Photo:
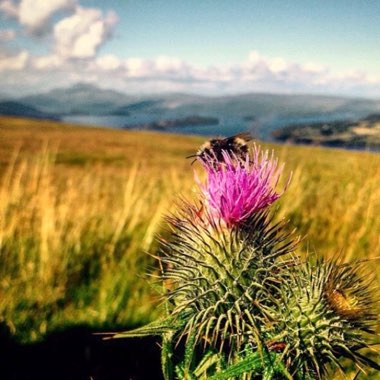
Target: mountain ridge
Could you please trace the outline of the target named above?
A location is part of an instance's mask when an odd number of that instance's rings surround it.
[[[261,125],[266,132],[261,135],[268,136],[271,131],[279,126],[294,123],[293,119],[310,118],[321,120],[359,119],[374,113],[380,112],[380,99],[373,99],[328,95],[296,94],[251,93],[228,95],[211,96],[181,93],[164,93],[147,95],[139,94],[132,95],[111,89],[105,89],[89,83],[78,83],[73,86],[65,88],[57,88],[50,91],[7,100],[20,103],[23,107],[18,108],[32,107],[37,113],[52,115],[63,118],[76,115],[124,117],[129,119],[124,124],[150,123],[160,120],[172,120],[190,117],[212,117],[220,119],[222,128],[226,119],[230,125],[236,122],[238,126],[247,127],[247,121]]]
[[[32,106],[27,105],[16,101],[10,100],[0,101],[0,115],[13,116],[19,116],[32,118],[37,119],[59,120],[59,116],[57,115],[44,112]]]
[[[336,111],[341,109],[345,111],[349,107],[357,108],[366,105],[371,105],[367,111],[372,112],[374,105],[380,109],[380,100],[361,98],[352,98],[340,96],[322,95],[298,94],[247,93],[243,94],[218,96],[210,96],[181,93],[166,93],[147,95],[130,95],[116,90],[100,88],[92,84],[80,83],[70,87],[54,89],[49,92],[18,98],[17,101],[47,112],[66,114],[68,113],[97,114],[107,115],[122,107],[130,106],[132,103],[147,102],[145,109],[149,109],[153,104],[161,103],[165,109],[178,109],[191,106],[201,108],[201,105],[216,108],[228,106],[229,112],[240,113],[254,107],[257,111],[274,112],[286,108],[300,114],[302,107],[307,114],[314,110],[326,112]]]

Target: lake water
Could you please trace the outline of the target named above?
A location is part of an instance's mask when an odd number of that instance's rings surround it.
[[[173,127],[165,129],[165,132],[194,135],[215,136],[230,136],[243,131],[250,131],[254,136],[264,140],[270,140],[270,133],[274,130],[291,124],[295,124],[313,122],[325,122],[339,120],[339,116],[332,114],[320,114],[300,117],[272,117],[263,118],[257,121],[247,120],[241,117],[235,116],[216,116],[219,120],[219,125],[194,125]],[[157,117],[157,114],[135,114],[132,116],[101,116],[77,115],[65,116],[62,121],[72,123],[113,128],[131,128],[127,126],[153,122],[158,120],[173,119],[177,117]]]
[[[246,131],[250,128],[252,123],[247,122],[240,118],[234,117],[228,118],[219,118],[219,125],[191,125],[166,128],[163,132],[186,134],[193,135],[202,135],[206,136],[213,135],[232,135],[242,131]],[[97,116],[76,115],[72,116],[67,116],[63,118],[63,121],[73,123],[114,128],[132,128],[127,126],[153,122],[158,120],[157,116],[150,115],[128,116]]]

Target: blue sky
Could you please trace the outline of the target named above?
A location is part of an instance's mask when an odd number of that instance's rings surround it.
[[[293,1],[197,0],[149,0],[101,1],[91,0],[0,0],[0,83],[4,91],[10,93],[28,93],[72,84],[76,82],[89,82],[131,93],[145,93],[163,91],[175,91],[210,94],[253,92],[312,93],[358,96],[380,98],[380,0]]]

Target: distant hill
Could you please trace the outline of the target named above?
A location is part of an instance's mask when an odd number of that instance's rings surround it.
[[[20,102],[45,112],[64,114],[104,115],[115,114],[122,114],[136,112],[155,112],[169,116],[183,117],[196,114],[217,116],[227,114],[231,116],[253,116],[257,118],[276,116],[299,116],[320,113],[339,113],[347,116],[360,114],[360,116],[380,111],[380,100],[313,95],[294,95],[255,93],[238,95],[214,97],[183,94],[179,93],[135,96],[108,89],[102,89],[90,84],[80,83],[71,87],[56,89],[43,94],[30,95],[16,100]]]
[[[159,100],[144,100],[132,103],[115,108],[114,110],[109,112],[108,114],[113,115],[129,115],[134,112],[144,111],[145,110],[150,109],[150,111],[159,108],[162,102]]]
[[[23,103],[41,110],[45,112],[58,113],[62,115],[69,114],[100,115],[104,115],[112,113],[115,109],[131,102],[131,97],[125,94],[112,90],[107,90],[101,89],[93,85],[80,83],[69,88],[65,88],[55,89],[46,93],[27,96],[17,100]]]
[[[178,112],[184,111],[192,113],[201,113],[205,112],[226,113],[237,116],[243,116],[255,115],[259,117],[271,115],[305,115],[324,112],[324,113],[341,112],[349,113],[362,112],[366,114],[370,112],[374,109],[380,109],[380,100],[359,99],[316,95],[293,95],[253,93],[240,95],[215,97],[195,96],[181,94],[161,95],[147,98],[151,100],[161,101],[163,107],[169,110],[174,110]]]
[[[1,92],[0,93],[0,101],[5,101],[10,99],[11,98],[8,94]]]
[[[364,148],[380,150],[380,113],[378,114],[371,114],[364,118],[357,120],[339,120],[334,122],[320,123],[311,123],[291,125],[276,130],[272,132],[272,136],[278,141],[299,144],[307,144],[329,146],[333,147],[354,148],[362,149]]]
[[[318,121],[322,122],[336,120],[359,119],[369,114],[380,113],[380,100],[317,95],[296,95],[257,93],[212,97],[179,93],[146,95],[130,95],[114,90],[100,88],[91,84],[80,83],[71,87],[54,89],[46,93],[31,95],[12,100],[32,109],[36,112],[58,115],[65,117],[80,115],[96,116],[119,116],[127,118],[121,125],[152,123],[161,120],[176,120],[194,116],[217,118],[220,122],[217,133],[226,133],[226,125],[231,129],[233,124],[238,129],[254,128],[258,129],[261,138],[267,138],[274,129],[302,121]],[[31,109],[24,108],[25,112],[31,112]],[[21,108],[16,111],[20,113]]]
[[[127,125],[123,127],[126,129],[153,130],[162,131],[169,130],[174,127],[199,126],[203,126],[218,125],[220,121],[216,118],[210,117],[202,117],[195,115],[191,116],[180,119],[160,120],[149,123],[136,124],[132,125]]]
[[[53,114],[47,113],[39,110],[31,106],[26,105],[22,103],[14,101],[2,101],[0,104],[0,115],[13,116],[20,116],[32,118],[46,119],[57,120],[60,118]]]

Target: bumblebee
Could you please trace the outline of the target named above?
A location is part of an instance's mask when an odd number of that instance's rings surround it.
[[[218,138],[212,139],[206,142],[201,146],[196,154],[186,157],[189,158],[195,157],[205,162],[210,160],[210,158],[216,162],[220,163],[224,163],[223,151],[233,155],[240,161],[245,161],[246,157],[248,153],[248,143],[252,138],[251,134],[247,132],[245,133],[241,133],[225,138]]]

